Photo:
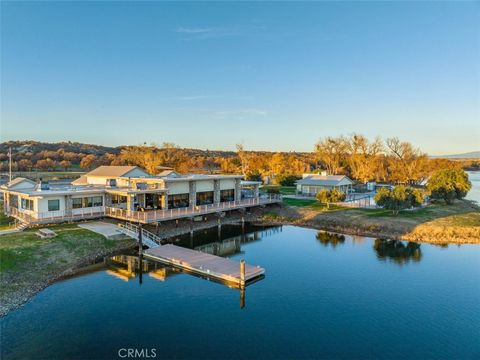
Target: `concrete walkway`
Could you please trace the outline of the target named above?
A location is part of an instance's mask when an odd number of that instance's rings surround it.
[[[21,229],[14,228],[12,229],[4,230],[0,230],[0,236],[3,235],[14,233],[22,231]]]
[[[119,229],[116,225],[109,223],[98,221],[89,222],[78,224],[79,227],[89,230],[104,236],[108,239],[122,239],[127,238]]]

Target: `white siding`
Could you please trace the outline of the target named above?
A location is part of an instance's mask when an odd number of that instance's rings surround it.
[[[82,214],[82,213],[87,215],[93,212],[100,212],[104,209],[101,207],[91,207],[89,208],[82,208],[72,209],[72,214],[74,215],[78,215]]]
[[[10,188],[10,190],[16,190],[29,189],[33,189],[35,186],[35,184],[33,184],[29,181],[28,180],[24,180]]]
[[[169,194],[173,195],[174,194],[180,194],[189,193],[189,183],[187,179],[186,181],[178,182],[168,182],[166,185]]]
[[[220,190],[236,189],[235,188],[235,179],[224,179],[220,180]]]
[[[202,192],[213,191],[214,189],[214,181],[212,180],[207,180],[203,181],[196,181],[196,192]]]
[[[39,199],[38,200],[38,213],[48,212],[48,200],[59,200],[59,209],[60,211],[65,210],[65,197],[63,196],[52,196],[50,197],[46,197]]]
[[[107,178],[103,177],[94,177],[88,176],[87,179],[88,184],[101,185],[106,185]]]

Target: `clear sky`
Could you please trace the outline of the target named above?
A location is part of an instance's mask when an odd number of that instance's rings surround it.
[[[399,137],[412,142],[431,154],[445,154],[480,150],[480,2],[213,2],[209,3],[165,2],[9,2],[1,1],[1,141],[31,139],[50,142],[68,140],[109,145],[174,142],[181,146],[214,149],[232,149],[240,142],[248,149],[309,151],[320,137],[358,132],[368,136]]]

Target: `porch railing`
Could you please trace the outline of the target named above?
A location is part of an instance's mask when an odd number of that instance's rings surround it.
[[[31,224],[35,224],[59,222],[80,220],[85,219],[89,219],[101,217],[105,215],[105,207],[101,207],[89,208],[82,209],[81,212],[76,211],[76,213],[68,212],[64,210],[43,212],[39,213],[31,212],[24,212],[19,210],[18,208],[12,207],[7,208],[7,214],[25,223]]]
[[[105,215],[121,219],[145,223],[188,217],[192,217],[211,213],[237,209],[245,207],[254,206],[278,202],[282,199],[276,195],[269,195],[264,197],[243,199],[238,201],[232,201],[213,204],[164,210],[154,210],[138,211],[107,207],[105,209]]]
[[[218,212],[237,209],[245,207],[261,205],[273,203],[282,201],[279,195],[273,195],[264,196],[257,198],[250,198],[237,201],[223,202],[214,204],[191,207],[163,210],[154,210],[138,211],[109,207],[84,208],[82,211],[77,213],[78,209],[74,212],[62,210],[37,213],[33,212],[24,212],[14,207],[7,207],[7,214],[25,223],[32,224],[37,224],[54,222],[73,221],[77,220],[97,218],[105,216],[131,221],[146,223],[186,217],[192,217],[210,213]]]

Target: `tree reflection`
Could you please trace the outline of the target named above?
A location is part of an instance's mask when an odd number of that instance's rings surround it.
[[[322,231],[319,231],[316,236],[316,238],[322,245],[327,246],[331,245],[334,249],[337,245],[343,244],[345,241],[345,236],[340,234],[330,233]]]
[[[383,260],[383,261],[388,259],[392,260],[396,263],[402,265],[410,261],[418,262],[422,259],[421,245],[417,243],[413,242],[409,242],[405,245],[402,241],[396,240],[388,240],[376,239],[374,243],[374,249],[376,253],[378,259]]]

